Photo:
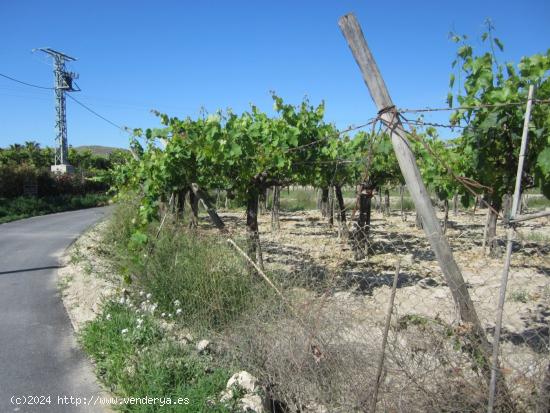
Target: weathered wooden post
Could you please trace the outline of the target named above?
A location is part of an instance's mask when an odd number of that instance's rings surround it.
[[[339,25],[359,66],[366,84],[383,120],[391,133],[392,144],[408,190],[418,212],[422,218],[423,228],[438,261],[446,281],[451,289],[454,302],[457,308],[460,320],[471,325],[473,333],[479,342],[488,361],[490,353],[490,346],[480,322],[460,270],[455,260],[447,239],[444,234],[424,184],[399,117],[385,84],[355,16],[351,13],[339,18]]]
[[[280,228],[279,212],[280,208],[280,186],[274,186],[272,191],[273,193],[272,198],[271,221],[271,225],[272,231],[278,231]]]
[[[433,250],[446,281],[451,291],[459,319],[470,328],[470,338],[480,366],[487,380],[490,381],[491,371],[490,367],[491,347],[477,314],[461,272],[454,258],[448,241],[444,234],[424,184],[397,111],[391,99],[385,84],[355,16],[351,13],[339,18],[339,25],[360,68],[364,80],[379,111],[379,116],[386,125],[391,134],[392,144],[404,179],[416,209],[422,220],[423,228]],[[514,409],[503,379],[499,380],[498,386],[507,407]]]
[[[404,185],[400,185],[400,207],[401,217],[402,221],[405,221],[406,219],[404,212]]]
[[[502,276],[497,311],[497,319],[495,325],[495,330],[493,344],[493,353],[490,388],[489,392],[488,413],[492,413],[495,405],[495,400],[497,393],[497,383],[499,379],[499,348],[504,305],[511,258],[514,235],[514,228],[510,225],[507,230],[507,242],[505,260]],[[509,208],[509,215],[505,216],[505,221],[513,220],[518,212],[521,192],[521,182],[523,174],[523,169],[527,148],[528,132],[534,89],[535,88],[531,85],[528,92],[528,99],[525,114],[521,145],[516,177],[515,188],[511,208]]]
[[[226,231],[225,226],[223,222],[217,213],[216,209],[209,199],[208,194],[204,191],[196,184],[192,182],[191,187],[191,192],[193,192],[194,196],[201,201],[209,216],[213,223],[220,231],[224,232]]]

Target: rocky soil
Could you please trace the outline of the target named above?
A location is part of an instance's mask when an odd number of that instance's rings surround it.
[[[389,217],[376,212],[373,215],[369,257],[359,261],[355,260],[349,242],[338,236],[337,221],[331,228],[316,210],[281,214],[281,230],[271,232],[270,216],[266,213],[260,217],[260,234],[266,267],[270,271],[285,270],[290,284],[296,282],[296,290],[318,314],[339,314],[351,324],[349,340],[359,343],[369,334],[374,341],[379,340],[381,328],[386,312],[397,261],[401,268],[393,312],[394,328],[400,321],[417,317],[440,321],[445,325],[457,326],[457,315],[450,292],[423,232],[415,227],[413,214],[409,213],[405,222],[396,211]],[[517,384],[527,380],[538,381],[547,363],[550,350],[549,328],[550,322],[550,221],[544,218],[524,223],[518,228],[508,284],[503,323],[502,344],[502,368],[512,383]],[[490,338],[494,330],[498,297],[504,260],[503,255],[491,257],[483,252],[482,243],[486,212],[450,214],[447,234],[480,319]],[[233,236],[241,235],[246,223],[244,213],[221,213]],[[499,227],[497,235],[503,252],[506,236],[504,227]],[[315,287],[318,281],[324,288],[320,291]],[[302,284],[305,278],[312,286]],[[398,342],[404,338],[392,337]]]

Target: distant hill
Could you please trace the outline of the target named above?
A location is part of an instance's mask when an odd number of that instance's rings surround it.
[[[81,151],[89,150],[95,155],[100,155],[105,156],[117,150],[120,150],[127,151],[127,149],[123,148],[112,147],[95,145],[89,145],[87,146],[82,146],[74,147],[74,149],[80,152]]]

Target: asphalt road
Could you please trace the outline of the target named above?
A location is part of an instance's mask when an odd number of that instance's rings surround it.
[[[88,398],[102,394],[89,362],[77,345],[71,323],[63,305],[57,286],[58,259],[69,245],[85,230],[108,213],[108,208],[94,208],[31,218],[0,225],[0,412],[104,412],[101,407],[57,403],[63,401],[70,402],[70,397]],[[12,396],[21,397],[17,401]],[[23,403],[17,405],[11,402]]]

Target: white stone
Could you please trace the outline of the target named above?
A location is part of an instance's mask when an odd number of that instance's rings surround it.
[[[255,394],[248,394],[240,399],[239,406],[243,412],[262,413],[266,412],[263,406],[262,400],[260,396]]]
[[[235,386],[246,391],[246,393],[254,393],[258,388],[258,381],[256,377],[245,371],[241,371],[234,374],[228,381],[226,388],[229,389],[233,388]]]
[[[310,402],[312,403],[308,403],[305,407],[304,413],[306,412],[309,413],[328,413],[328,409],[324,406],[316,402]]]
[[[210,341],[205,339],[204,339],[202,340],[201,340],[197,343],[196,348],[199,353],[204,353],[208,351],[210,349],[211,345]]]
[[[223,402],[227,402],[232,399],[233,395],[233,391],[231,389],[227,389],[221,392],[220,402],[225,403]]]

